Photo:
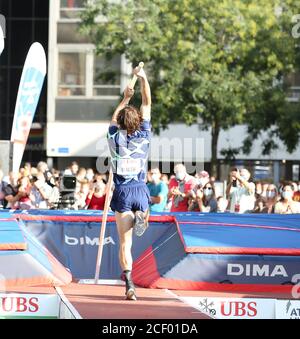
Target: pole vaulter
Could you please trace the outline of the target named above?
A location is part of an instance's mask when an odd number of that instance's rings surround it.
[[[126,285],[125,295],[127,300],[136,300],[136,291],[131,277],[132,265],[132,256],[131,252],[133,231],[138,236],[142,236],[148,226],[150,196],[149,191],[146,185],[147,166],[151,134],[151,92],[149,83],[143,67],[145,65],[141,62],[133,71],[133,77],[127,86],[124,92],[124,96],[114,112],[108,132],[108,140],[111,157],[111,167],[107,187],[107,191],[100,235],[95,277],[95,284],[98,281],[103,250],[104,238],[109,207],[115,212],[120,245],[119,250],[119,259]],[[134,93],[134,87],[138,78],[140,83],[142,98],[142,102],[140,109],[128,104]],[[115,187],[112,195],[112,188],[113,182]]]

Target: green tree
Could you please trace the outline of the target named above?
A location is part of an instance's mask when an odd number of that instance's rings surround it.
[[[293,14],[300,13],[300,7],[295,1],[285,0],[133,0],[120,1],[97,0],[87,5],[82,17],[81,32],[89,35],[96,46],[96,52],[109,58],[116,53],[125,54],[126,58],[134,64],[143,59],[150,77],[153,96],[153,123],[156,130],[167,127],[170,122],[182,121],[189,125],[198,122],[202,129],[210,129],[212,138],[211,145],[212,158],[211,167],[212,176],[217,174],[217,148],[220,131],[242,123],[247,123],[249,134],[245,141],[244,152],[249,151],[253,139],[258,137],[261,131],[271,128],[271,135],[278,135],[292,150],[298,143],[300,127],[298,122],[293,125],[295,133],[292,141],[284,129],[299,112],[295,108],[291,109],[285,99],[283,77],[296,69],[297,45],[291,34],[292,26],[291,18]],[[276,145],[266,142],[263,146],[265,152]],[[286,112],[291,112],[287,117]]]

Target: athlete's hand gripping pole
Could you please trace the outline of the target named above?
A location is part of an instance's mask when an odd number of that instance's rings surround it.
[[[97,284],[99,279],[101,265],[103,252],[104,240],[106,228],[107,219],[110,203],[112,195],[113,177],[113,172],[111,167],[110,166],[109,176],[107,184],[105,203],[102,217],[102,221],[100,234],[99,239],[98,252],[96,264],[95,275],[95,279],[94,283]],[[128,85],[129,88],[133,89],[137,80],[137,76],[134,74]],[[138,67],[142,68],[145,64],[142,62],[140,62]]]

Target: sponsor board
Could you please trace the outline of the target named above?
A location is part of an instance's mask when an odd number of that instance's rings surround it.
[[[60,299],[58,295],[54,294],[30,294],[0,293],[0,319],[17,318],[58,318],[59,313],[59,309]]]
[[[221,298],[199,297],[183,297],[182,300],[190,305],[195,308],[208,315],[218,319],[275,319],[275,299],[245,298]]]
[[[300,300],[276,300],[275,311],[276,309],[276,319],[300,319]]]

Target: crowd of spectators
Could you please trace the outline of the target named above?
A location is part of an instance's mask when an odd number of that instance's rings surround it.
[[[251,181],[251,173],[245,168],[236,168],[231,171],[226,183],[219,183],[204,170],[193,176],[187,173],[186,167],[182,164],[176,164],[173,175],[162,174],[158,168],[153,168],[149,171],[147,180],[151,198],[151,212],[185,212],[190,211],[223,213],[227,212],[238,213],[274,213],[283,214],[300,213],[300,182],[282,182],[278,185],[269,182]],[[35,168],[28,163],[17,173],[11,173],[5,178],[0,168],[0,208],[11,209],[53,209],[58,208],[61,197],[61,182],[63,177],[70,176],[74,178],[75,185],[73,195],[72,209],[90,209],[103,210],[106,194],[106,185],[107,179],[106,174],[97,173],[91,168],[80,168],[77,162],[73,162],[62,172],[54,169],[50,170],[45,162],[40,162]],[[221,184],[222,190],[218,189]]]

